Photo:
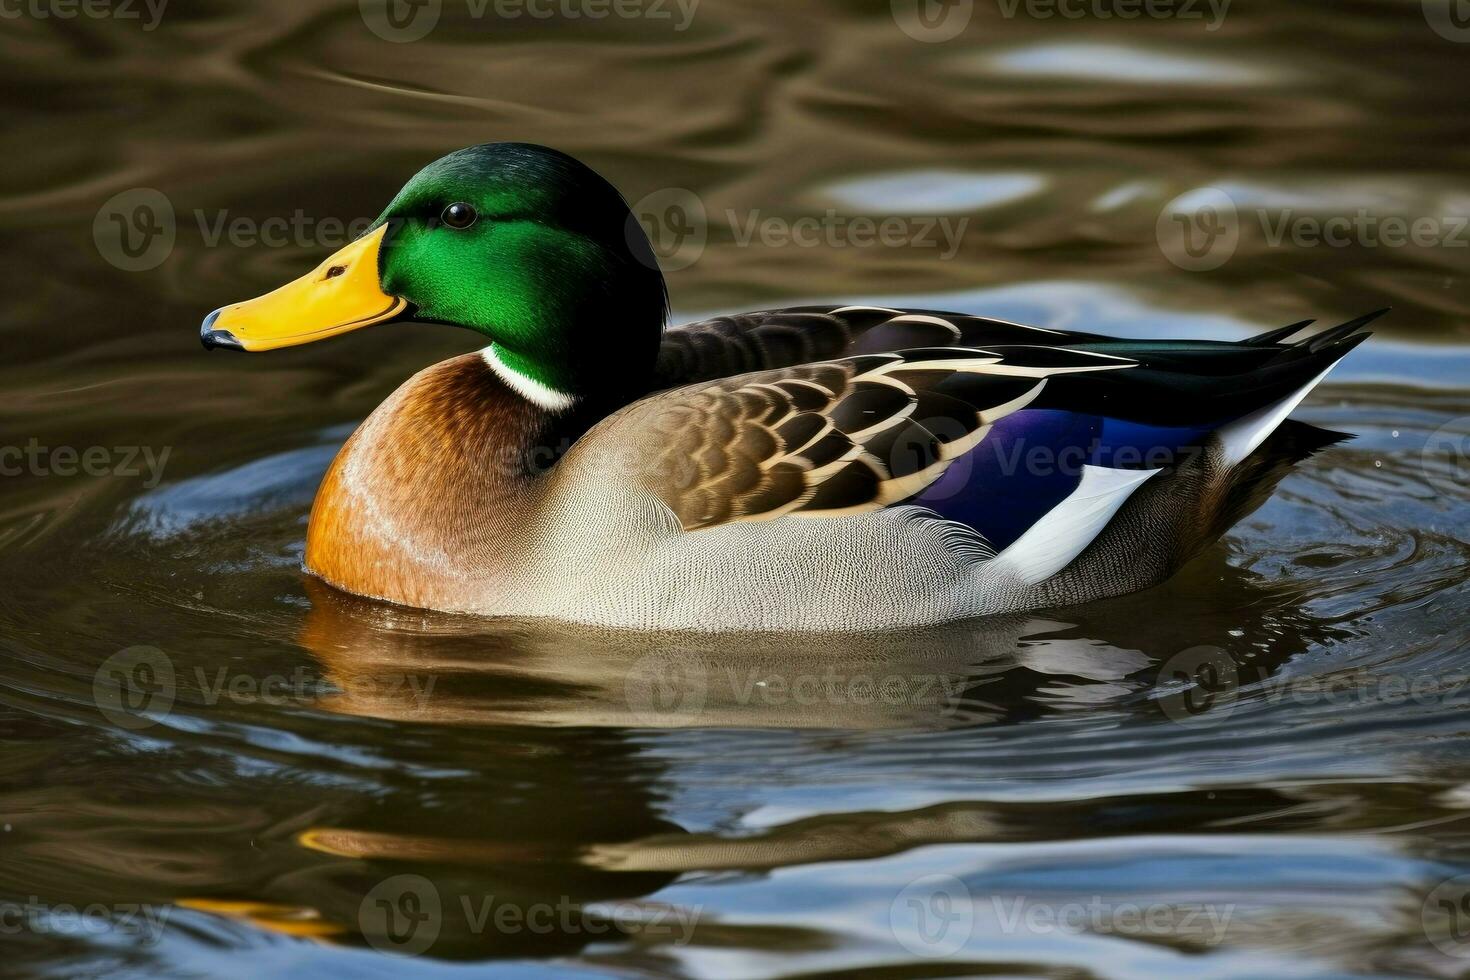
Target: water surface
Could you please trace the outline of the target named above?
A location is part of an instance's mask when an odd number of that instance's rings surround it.
[[[0,189],[3,445],[34,451],[0,496],[0,921],[8,970],[31,976],[439,975],[498,970],[526,975],[1203,977],[1454,976],[1470,968],[1470,666],[1464,657],[1470,284],[1464,39],[1408,0],[1236,3],[1214,31],[1197,19],[1041,18],[980,1],[966,30],[942,44],[914,41],[883,2],[704,2],[691,20],[477,17],[453,0],[424,39],[400,44],[375,36],[353,2],[171,4],[153,30],[135,19],[27,17],[0,22],[7,115]],[[1341,320],[1385,304],[1396,310],[1296,416],[1355,436],[1300,465],[1266,504],[1163,588],[1091,605],[884,637],[633,637],[525,622],[467,620],[359,602],[300,573],[306,516],[318,478],[351,428],[417,368],[467,348],[467,334],[406,324],[258,358],[204,355],[195,339],[201,313],[293,278],[344,242],[418,166],[455,147],[500,138],[550,143],[583,157],[638,201],[682,201],[698,221],[665,243],[675,304],[686,316],[809,301],[924,305],[1123,335],[1235,337],[1311,316]],[[1168,215],[1223,193],[1236,209],[1234,250],[1211,268],[1180,267]],[[1279,222],[1359,217],[1434,221],[1432,243],[1271,241]],[[910,233],[899,245],[854,243],[852,219],[898,217]],[[839,230],[810,244],[771,241],[758,230],[807,218]],[[167,216],[129,255],[111,216]]]

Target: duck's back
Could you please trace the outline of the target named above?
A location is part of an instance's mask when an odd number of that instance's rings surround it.
[[[1029,326],[988,318],[926,310],[905,310],[856,305],[840,307],[808,306],[726,315],[673,327],[664,334],[658,360],[656,388],[664,389],[766,369],[792,366],[859,354],[937,347],[972,347],[998,343],[1019,344],[1078,343],[1108,339],[1095,335]]]

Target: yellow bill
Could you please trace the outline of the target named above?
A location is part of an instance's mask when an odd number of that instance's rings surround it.
[[[260,351],[309,343],[389,320],[403,313],[409,305],[406,300],[386,294],[380,286],[379,251],[388,225],[383,225],[330,256],[310,273],[260,297],[223,307],[210,314],[201,325],[201,340],[206,348],[218,347],[249,351]]]

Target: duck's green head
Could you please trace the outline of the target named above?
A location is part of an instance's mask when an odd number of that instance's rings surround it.
[[[218,309],[206,318],[200,332],[205,346],[257,351],[312,342],[376,323],[408,319],[457,325],[477,331],[489,341],[485,357],[523,394],[552,406],[638,387],[651,373],[667,312],[666,287],[648,240],[618,191],[591,169],[559,151],[527,144],[499,143],[458,150],[425,167],[404,186],[367,234],[332,256],[307,275],[264,296]]]

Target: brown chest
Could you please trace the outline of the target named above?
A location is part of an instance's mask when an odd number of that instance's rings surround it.
[[[541,411],[507,389],[477,355],[465,355],[428,368],[400,386],[350,437],[325,475],[314,502],[307,535],[306,566],[310,572],[347,591],[417,606],[453,608],[464,593],[492,586],[505,539],[526,518],[536,480],[536,460],[554,454],[552,427]]]

